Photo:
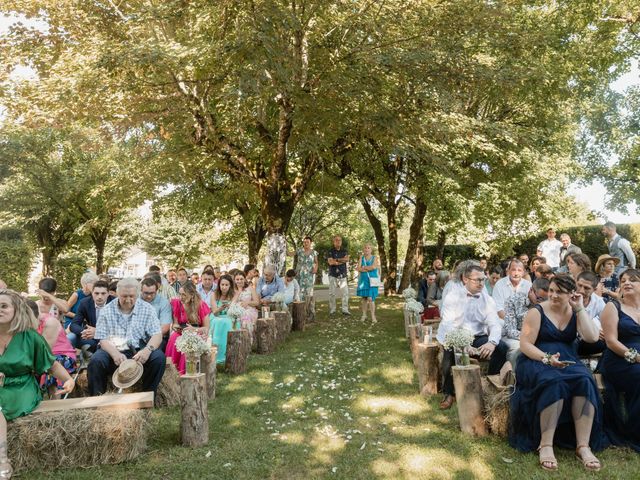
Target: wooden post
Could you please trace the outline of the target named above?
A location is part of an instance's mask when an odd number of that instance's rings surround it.
[[[282,311],[280,312],[273,312],[274,317],[276,325],[276,345],[280,345],[285,341],[288,334],[290,330],[290,319],[288,311]]]
[[[410,313],[405,306],[403,309],[405,328],[405,335],[408,340],[409,337],[409,332],[410,318]]]
[[[157,394],[155,401],[156,405],[160,407],[171,407],[180,405],[180,391],[179,380],[180,376],[171,358],[166,358],[166,365],[164,374],[158,387]]]
[[[306,324],[306,302],[292,302],[292,331],[304,331]]]
[[[247,367],[247,359],[251,350],[251,333],[246,329],[239,329],[241,330],[229,331],[228,334],[226,361],[225,365],[227,373],[236,374],[240,374],[245,372]]]
[[[181,401],[181,441],[182,445],[199,447],[207,444],[209,440],[208,415],[208,410],[207,405],[208,401],[206,379],[206,375],[201,373],[192,376],[186,375],[180,377]]]
[[[217,376],[216,360],[218,349],[217,345],[213,345],[209,352],[203,354],[200,361],[201,367],[201,372],[206,376],[207,392],[208,399],[214,399],[215,397]]]
[[[256,323],[257,349],[257,354],[270,354],[275,351],[276,333],[276,322],[274,318],[263,319],[258,319]]]
[[[483,436],[487,434],[487,430],[484,419],[484,410],[480,368],[477,364],[468,366],[453,366],[452,370],[460,427],[463,432],[476,436]]]
[[[440,375],[439,351],[440,347],[437,343],[419,343],[416,348],[417,352],[416,356],[417,362],[417,371],[419,383],[419,388],[420,394],[424,397],[437,394],[438,390]]]
[[[412,353],[413,363],[417,368],[417,346],[420,340],[420,325],[409,325],[409,345]]]

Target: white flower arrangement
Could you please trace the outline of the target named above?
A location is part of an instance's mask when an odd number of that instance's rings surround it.
[[[177,350],[182,353],[189,356],[199,356],[210,351],[210,346],[206,338],[201,335],[196,331],[192,330],[185,330],[177,340],[175,345]]]
[[[285,297],[284,293],[282,292],[278,292],[271,296],[271,301],[277,303],[284,303]]]
[[[238,303],[233,303],[227,310],[227,315],[231,318],[235,320],[239,320],[240,319],[245,315],[246,311],[244,307]]]
[[[421,303],[414,299],[408,299],[406,303],[405,308],[409,311],[413,313],[421,314],[424,310],[424,306]]]
[[[444,347],[448,349],[463,349],[466,347],[470,346],[474,339],[474,336],[472,332],[464,328],[458,328],[448,332],[445,336],[444,343]]]
[[[409,287],[404,290],[403,289],[402,295],[407,301],[411,299],[416,299],[417,297],[417,291],[411,287]]]

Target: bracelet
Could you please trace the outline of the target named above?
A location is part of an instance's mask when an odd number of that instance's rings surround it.
[[[638,356],[638,352],[636,349],[632,348],[628,350],[627,350],[624,355],[625,360],[630,363],[636,363],[636,360]]]
[[[545,353],[541,360],[542,363],[546,365],[550,365],[551,363],[552,354],[550,353]]]

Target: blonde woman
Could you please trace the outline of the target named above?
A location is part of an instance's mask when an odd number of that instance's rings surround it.
[[[356,295],[361,298],[362,319],[364,322],[367,318],[367,311],[371,310],[371,320],[376,323],[375,308],[375,301],[379,293],[380,279],[379,272],[380,266],[380,262],[378,257],[372,254],[372,245],[367,243],[363,248],[363,253],[356,268],[359,273],[358,283]]]

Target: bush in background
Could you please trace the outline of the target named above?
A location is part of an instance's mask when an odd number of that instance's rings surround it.
[[[0,228],[0,278],[12,289],[18,291],[27,291],[29,275],[31,271],[34,253],[32,247],[25,241],[21,231],[13,227]]]
[[[88,269],[86,258],[78,255],[60,256],[56,264],[55,277],[58,284],[57,292],[60,297],[68,296],[77,289],[80,288],[80,280],[82,276]]]

